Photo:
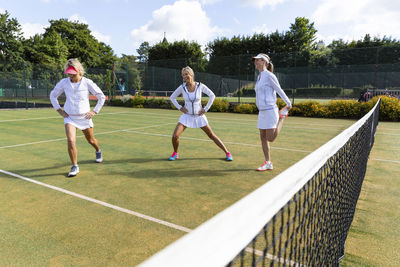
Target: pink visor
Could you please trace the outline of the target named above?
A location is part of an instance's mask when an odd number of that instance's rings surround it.
[[[76,69],[74,67],[70,66],[65,70],[65,74],[77,74],[78,73]]]

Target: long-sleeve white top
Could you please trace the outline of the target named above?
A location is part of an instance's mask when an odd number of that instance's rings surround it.
[[[259,110],[265,110],[272,109],[276,104],[277,99],[276,94],[277,92],[279,95],[289,107],[292,107],[291,102],[285,93],[281,88],[278,80],[274,74],[267,70],[263,70],[259,75],[255,86],[256,98],[256,104]]]
[[[50,97],[51,102],[55,110],[57,110],[61,108],[58,101],[58,97],[64,92],[66,96],[66,101],[64,105],[64,110],[67,114],[72,115],[81,115],[85,114],[90,111],[89,96],[89,92],[97,98],[97,103],[93,110],[94,112],[98,113],[104,104],[105,100],[105,97],[101,89],[91,80],[83,76],[79,85],[75,90],[69,78],[65,78],[59,81],[51,92]]]
[[[185,82],[181,85],[174,91],[170,97],[171,101],[178,110],[183,107],[177,102],[176,98],[182,94],[185,101],[184,107],[188,110],[188,114],[193,115],[198,115],[198,114],[202,108],[201,102],[202,92],[210,97],[207,104],[204,108],[206,112],[209,110],[215,98],[215,94],[205,85],[199,82],[196,82],[195,89],[194,93],[189,92]]]

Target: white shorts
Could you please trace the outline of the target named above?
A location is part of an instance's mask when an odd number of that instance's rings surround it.
[[[257,126],[257,128],[262,129],[272,129],[276,128],[277,122],[278,124],[279,116],[278,111],[278,107],[274,107],[274,108],[266,110],[259,111]]]
[[[89,128],[93,128],[94,125],[92,119],[87,119],[85,118],[85,114],[81,115],[69,115],[69,117],[65,118],[64,119],[64,124],[70,124],[81,130],[84,130]]]
[[[200,116],[196,115],[182,114],[180,118],[179,117],[179,122],[185,126],[191,128],[200,128],[205,126],[208,125],[208,121],[205,115],[204,114]]]

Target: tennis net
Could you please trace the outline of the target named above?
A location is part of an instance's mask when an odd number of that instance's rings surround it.
[[[142,263],[141,267],[160,266],[310,266],[338,266],[345,253],[345,242],[353,217],[365,174],[369,155],[374,142],[374,137],[378,123],[380,98],[371,111],[358,121],[334,138],[276,177],[230,207],[221,212],[191,232]]]

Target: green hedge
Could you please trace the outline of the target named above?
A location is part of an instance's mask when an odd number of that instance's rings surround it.
[[[317,117],[326,118],[345,118],[358,119],[365,115],[375,104],[379,97],[381,97],[380,115],[379,119],[382,121],[400,121],[400,101],[396,98],[386,96],[375,96],[371,101],[359,103],[357,100],[332,100],[326,104],[321,104],[316,101],[307,101],[295,104],[289,112],[289,116]],[[125,99],[124,102],[120,99],[114,99],[109,102],[110,105],[117,106],[123,106],[141,108],[158,108],[175,109],[170,100],[165,98],[145,98],[142,96],[136,96],[133,98]],[[258,109],[254,103],[244,103],[240,104],[234,103],[230,103],[225,100],[220,99],[216,99],[209,111],[216,112],[230,112],[250,114],[258,114]],[[278,99],[277,102],[278,108],[281,109],[285,104],[282,99]],[[203,106],[206,105],[207,101],[202,101]],[[183,105],[183,101],[180,99],[179,103]]]

